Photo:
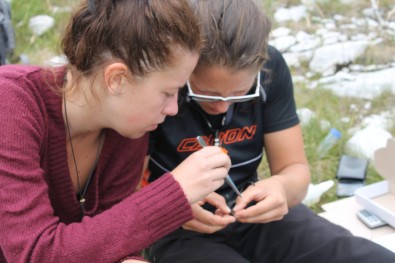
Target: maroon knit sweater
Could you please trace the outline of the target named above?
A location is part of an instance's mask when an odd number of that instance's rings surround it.
[[[191,208],[179,185],[169,173],[136,193],[132,194],[140,178],[147,145],[147,136],[134,140],[125,138],[112,130],[108,130],[98,165],[86,193],[86,214],[81,221],[80,209],[68,170],[65,127],[62,115],[61,98],[49,86],[61,85],[65,69],[53,71],[46,71],[36,66],[0,66],[0,249],[0,262],[94,262],[116,262],[128,256],[138,256],[141,250],[165,235],[173,231],[192,218]]]

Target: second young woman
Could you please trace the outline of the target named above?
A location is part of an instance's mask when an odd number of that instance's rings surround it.
[[[270,22],[253,0],[194,0],[195,9],[200,19],[206,43],[198,63],[187,84],[181,91],[180,112],[175,116],[168,117],[151,136],[150,181],[156,182],[163,172],[169,171],[189,156],[201,148],[195,137],[201,136],[208,145],[220,145],[227,150],[232,160],[230,175],[241,193],[239,197],[227,182],[218,190],[205,198],[206,204],[193,204],[194,218],[179,229],[155,243],[148,251],[149,259],[156,263],[194,262],[209,263],[227,262],[238,263],[252,262],[256,263],[325,262],[395,262],[395,254],[380,246],[365,239],[352,236],[350,232],[321,218],[300,203],[304,197],[310,180],[310,172],[304,152],[302,132],[297,115],[290,72],[281,54],[273,46],[267,46]],[[269,178],[258,178],[257,169],[265,153],[271,173]]]

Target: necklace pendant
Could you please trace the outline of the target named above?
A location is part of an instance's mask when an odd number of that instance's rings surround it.
[[[82,199],[81,197],[79,201],[82,206],[83,206],[86,200],[86,199],[82,197]]]
[[[85,198],[81,197],[79,201],[81,209],[80,214],[81,219],[83,218],[85,213],[84,204],[86,200]]]

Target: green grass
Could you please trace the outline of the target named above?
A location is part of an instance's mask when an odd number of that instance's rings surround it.
[[[312,174],[312,182],[317,183],[332,179],[337,183],[335,176],[340,157],[344,154],[348,154],[357,157],[356,154],[345,152],[345,144],[352,136],[347,132],[351,128],[360,125],[363,118],[373,114],[392,109],[395,102],[395,95],[387,93],[371,101],[362,99],[339,98],[331,93],[330,91],[318,88],[314,90],[310,90],[302,87],[296,87],[296,99],[299,107],[306,107],[315,112],[316,116],[309,125],[303,127],[303,131],[305,143],[305,150],[310,166]],[[316,153],[318,145],[326,135],[327,131],[320,128],[320,120],[326,120],[330,122],[331,126],[342,132],[342,140],[332,148],[326,157],[319,159]],[[321,202],[312,208],[316,211],[320,211],[321,204],[337,200],[336,193],[336,185],[322,197]],[[368,184],[379,181],[384,179],[374,171],[373,164],[369,163],[366,183]],[[365,110],[364,105],[369,102],[371,103],[371,108]],[[341,122],[342,117],[348,117],[348,122]],[[350,107],[350,105],[355,105],[356,109]]]
[[[378,113],[383,110],[388,109],[392,109],[390,105],[394,105],[395,101],[395,96],[391,94],[384,94],[372,101],[372,105],[369,111],[363,109],[365,104],[369,101],[347,98],[340,98],[334,95],[329,91],[324,89],[318,88],[312,90],[305,87],[298,87],[296,84],[295,91],[296,100],[299,108],[306,107],[313,111],[316,115],[307,126],[303,126],[303,133],[305,145],[305,152],[309,161],[313,183],[317,183],[329,180],[335,180],[335,186],[322,196],[321,201],[317,204],[312,206],[313,210],[317,212],[321,211],[320,206],[321,204],[337,200],[336,191],[336,174],[337,168],[340,158],[343,154],[348,154],[357,157],[351,153],[345,152],[345,144],[351,136],[348,132],[349,129],[358,125],[364,117],[374,113]],[[317,154],[317,147],[327,134],[328,130],[321,128],[321,120],[326,120],[331,124],[330,126],[335,128],[342,132],[342,138],[321,160]],[[371,164],[369,164],[366,183],[368,184],[382,180],[382,176],[378,175]],[[263,178],[269,174],[265,161],[260,167],[260,172]],[[358,110],[352,110],[349,105],[355,104]],[[342,117],[348,117],[349,121],[345,122],[340,121]]]
[[[361,99],[339,98],[329,91],[320,88],[310,89],[304,85],[296,83],[295,88],[295,95],[298,108],[309,108],[317,115],[308,126],[303,127],[306,154],[310,164],[313,184],[330,179],[334,180],[339,159],[344,152],[344,145],[350,137],[347,130],[360,124],[364,117],[386,110],[392,109],[395,104],[395,96],[390,93],[386,93],[370,102],[372,107],[365,110],[364,105],[370,101]],[[12,0],[13,21],[16,28],[17,45],[16,54],[27,54],[32,64],[42,64],[44,60],[59,54],[59,40],[70,13],[53,14],[50,10],[52,6],[70,6],[78,2],[70,0],[36,0],[22,1]],[[325,18],[331,18],[333,14],[340,14],[347,18],[360,16],[364,8],[370,7],[370,1],[359,1],[355,8],[350,8],[341,4],[339,0],[332,0],[322,4],[318,4],[310,13],[310,18],[297,23],[293,22],[285,25],[293,29],[295,33],[299,30],[303,30],[307,32],[313,32],[321,25],[314,22],[314,17]],[[387,63],[392,60],[395,49],[395,39],[377,32],[385,40],[380,45],[369,48],[364,56],[358,59],[357,63],[365,65]],[[343,135],[341,140],[323,159],[319,159],[315,151],[319,143],[325,136],[328,130],[322,130],[320,126],[320,120],[330,121],[331,126],[341,131]],[[42,36],[33,36],[28,27],[30,17],[42,14],[46,14],[54,17],[56,22],[54,27]],[[300,4],[297,0],[268,1],[264,0],[258,0],[271,19],[276,9],[281,6],[285,7]],[[320,211],[320,204],[337,200],[334,187],[323,196],[321,202],[313,207],[316,212]],[[369,165],[367,176],[367,183],[372,183],[383,179],[375,171],[373,167]],[[392,0],[381,0],[379,3],[385,15],[394,7]],[[292,69],[293,75],[304,75],[307,71],[307,63],[296,69]],[[261,176],[268,176],[267,164],[264,160],[259,169]],[[348,122],[341,122],[342,117],[350,118]],[[357,110],[350,109],[350,104],[356,105]],[[389,131],[395,135],[395,126]],[[273,20],[273,29],[278,26]],[[370,33],[366,31],[360,33]]]
[[[62,7],[71,5],[74,2],[70,0],[49,0],[45,1],[39,0],[33,0],[29,1],[12,1],[12,17],[15,28],[17,43],[17,47],[15,51],[16,55],[23,54],[28,55],[29,59],[32,64],[42,64],[44,60],[51,58],[59,53],[60,38],[64,30],[66,21],[71,14],[67,12],[55,13],[51,12],[52,7],[58,6]],[[35,36],[29,28],[29,19],[37,15],[47,15],[52,16],[55,20],[55,25],[47,32],[40,36]]]

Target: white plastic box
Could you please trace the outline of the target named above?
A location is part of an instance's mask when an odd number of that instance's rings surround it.
[[[375,214],[391,226],[395,228],[395,138],[390,138],[387,143],[386,147],[377,150],[374,155],[374,165],[378,173],[386,179],[386,180],[359,188],[354,192],[356,200],[367,210]]]

